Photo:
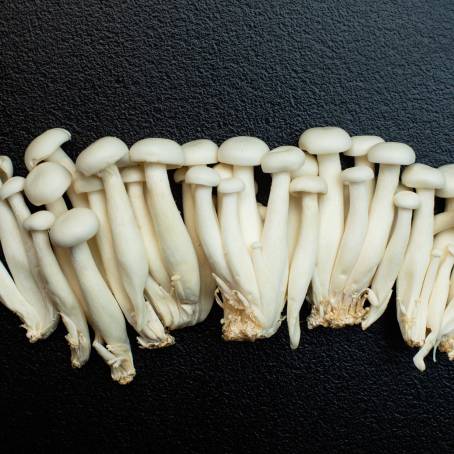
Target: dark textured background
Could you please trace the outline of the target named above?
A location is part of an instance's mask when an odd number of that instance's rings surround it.
[[[454,4],[450,1],[285,1],[275,2],[207,1],[36,1],[9,0],[1,3],[0,26],[0,151],[13,157],[18,174],[24,174],[22,155],[27,142],[47,128],[61,126],[70,130],[74,138],[67,148],[73,156],[93,140],[106,134],[116,134],[130,144],[145,136],[167,136],[182,142],[205,136],[220,142],[231,135],[257,135],[273,146],[295,142],[306,127],[329,124],[342,126],[352,134],[378,134],[388,140],[405,141],[414,147],[421,162],[438,165],[453,161],[454,75]],[[0,412],[4,418],[0,429],[0,447],[20,451],[68,449],[116,452],[139,447],[154,452],[176,448],[182,452],[204,453],[212,448],[219,452],[390,452],[454,452],[454,367],[442,353],[423,375],[412,366],[413,351],[405,347],[400,337],[392,305],[383,318],[364,334],[360,329],[303,331],[301,346],[297,352],[290,351],[285,324],[274,338],[253,344],[225,343],[220,338],[219,311],[216,307],[206,324],[176,333],[177,345],[162,351],[134,351],[138,375],[132,385],[123,388],[111,382],[107,369],[96,354],[82,370],[71,371],[62,327],[46,342],[28,345],[15,317],[0,307]],[[260,198],[266,197],[269,180],[262,180]]]

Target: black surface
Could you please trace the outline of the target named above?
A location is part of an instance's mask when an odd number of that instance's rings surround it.
[[[98,137],[112,133],[130,143],[147,136],[168,136],[181,142],[205,136],[220,142],[231,135],[255,134],[274,146],[295,142],[306,127],[328,124],[340,125],[353,134],[376,133],[388,140],[405,141],[415,148],[419,161],[435,165],[453,161],[454,4],[450,1],[392,1],[378,2],[334,1],[226,2],[124,1],[2,1],[0,20],[0,152],[12,155],[18,174],[25,174],[21,156],[29,140],[49,127],[63,126],[74,134],[68,149],[73,155]],[[0,447],[9,451],[73,449],[117,452],[129,449],[156,452],[176,448],[181,452],[290,452],[453,452],[454,367],[442,353],[423,375],[412,366],[412,352],[401,341],[392,305],[383,318],[365,333],[358,329],[303,331],[300,350],[290,351],[285,324],[274,338],[252,344],[228,343],[221,341],[218,309],[200,326],[176,333],[177,345],[162,351],[134,351],[138,376],[129,387],[112,384],[107,368],[95,354],[83,370],[71,371],[62,327],[46,342],[28,345],[15,317],[0,307],[0,411],[4,416],[0,431]],[[265,200],[269,181],[262,180],[259,197]]]

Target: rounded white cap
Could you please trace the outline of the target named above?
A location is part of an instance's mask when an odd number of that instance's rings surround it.
[[[238,178],[234,177],[223,179],[219,182],[219,184],[217,188],[217,192],[225,194],[242,192],[244,189],[244,184],[242,180]]]
[[[282,146],[272,150],[264,155],[261,162],[262,171],[265,173],[275,173],[288,172],[290,173],[300,169],[303,164],[305,159],[305,155],[298,147],[290,146]]]
[[[164,138],[146,138],[135,143],[130,150],[130,157],[133,162],[141,162],[163,164],[172,167],[179,167],[184,165],[184,155],[182,147],[176,142],[172,140]]]
[[[317,160],[313,155],[309,154],[305,154],[305,159],[303,164],[300,168],[296,170],[291,173],[292,178],[296,178],[296,177],[309,175],[312,176],[317,176],[318,174],[318,164]]]
[[[401,208],[413,210],[418,209],[420,205],[420,199],[419,195],[414,192],[410,191],[399,191],[394,197],[394,203],[396,207]]]
[[[361,183],[369,181],[374,178],[374,173],[370,167],[364,166],[356,166],[343,170],[341,174],[341,177],[344,183],[349,184]]]
[[[292,180],[290,184],[290,192],[294,194],[297,193],[312,193],[323,194],[327,193],[328,189],[325,181],[322,177],[316,176],[312,176],[308,175],[304,176],[298,177]]]
[[[408,187],[419,189],[440,189],[444,187],[445,183],[445,178],[442,172],[438,168],[434,168],[424,164],[416,163],[406,168],[402,173],[401,178],[403,184]]]
[[[382,142],[384,143],[379,143],[370,148],[367,155],[369,161],[377,164],[398,165],[409,165],[414,163],[416,158],[414,151],[411,147],[405,144],[396,142]]]
[[[4,183],[0,189],[0,198],[3,200],[7,199],[13,195],[21,192],[24,190],[25,178],[19,176],[15,176],[10,178]]]
[[[454,164],[449,164],[439,167],[438,170],[444,175],[445,179],[445,186],[437,190],[436,193],[437,197],[446,198],[450,198],[454,197]]]
[[[143,167],[139,165],[135,165],[127,167],[121,169],[121,171],[120,171],[122,179],[124,183],[130,183],[143,182],[145,181],[145,177]]]
[[[206,139],[199,139],[192,141],[188,142],[182,145],[184,156],[184,166],[190,166],[203,165],[214,164],[218,162],[218,148],[217,144],[210,140]]]
[[[351,147],[343,153],[344,155],[352,157],[362,156],[366,155],[371,147],[375,145],[384,141],[381,137],[370,135],[364,135],[360,136],[355,136],[351,137]]]
[[[55,221],[55,216],[50,212],[45,210],[41,210],[36,212],[32,214],[24,221],[23,226],[27,231],[46,231],[50,229],[53,225]]]
[[[299,147],[303,150],[314,155],[337,154],[347,151],[351,146],[351,139],[348,133],[341,128],[335,127],[314,127],[306,130],[299,138]]]
[[[240,136],[234,137],[228,139],[221,144],[218,151],[218,158],[219,162],[237,166],[256,166],[260,165],[262,158],[269,150],[269,148],[267,144],[259,138],[247,136]]]

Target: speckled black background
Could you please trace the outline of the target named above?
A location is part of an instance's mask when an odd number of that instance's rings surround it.
[[[413,145],[421,162],[438,165],[453,161],[454,75],[454,4],[450,1],[248,1],[86,1],[3,0],[0,15],[0,152],[12,156],[18,174],[24,174],[22,155],[27,142],[47,128],[61,126],[70,130],[74,138],[67,148],[72,156],[92,141],[106,134],[118,135],[129,144],[146,136],[167,136],[182,142],[203,136],[219,142],[232,135],[257,135],[273,146],[295,142],[306,127],[330,124],[342,126],[354,135],[371,133]],[[181,452],[323,452],[454,452],[454,367],[442,353],[423,375],[412,366],[412,352],[401,341],[392,305],[383,318],[364,334],[360,329],[303,331],[301,346],[297,352],[290,351],[285,324],[274,338],[252,344],[225,343],[220,338],[219,309],[215,309],[205,324],[176,333],[177,345],[162,351],[142,351],[133,346],[138,375],[132,385],[123,388],[110,381],[108,369],[95,354],[82,370],[71,370],[62,327],[45,342],[29,346],[15,316],[0,307],[0,445],[3,452],[77,451],[90,452],[168,452],[172,447]],[[259,196],[265,200],[269,180],[262,179]]]

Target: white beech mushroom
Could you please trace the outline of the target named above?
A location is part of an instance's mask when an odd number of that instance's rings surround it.
[[[0,240],[5,260],[7,264],[18,290],[23,297],[32,308],[37,318],[35,321],[29,321],[31,335],[34,340],[43,339],[49,336],[55,329],[58,323],[59,318],[54,308],[44,296],[41,288],[35,279],[23,240],[20,228],[15,216],[6,201],[0,199]],[[12,178],[13,167],[10,159],[3,155],[0,159],[0,174],[1,180]],[[0,181],[0,186],[4,183]],[[31,311],[27,312],[31,315]]]
[[[345,319],[337,320],[340,326],[359,323],[365,314],[363,303],[366,296],[365,291],[369,286],[384,254],[393,223],[394,217],[394,208],[393,199],[399,185],[400,167],[404,165],[410,165],[415,161],[415,155],[413,149],[406,144],[391,142],[385,142],[374,145],[368,152],[369,161],[380,164],[374,195],[369,212],[369,221],[367,233],[363,243],[360,255],[348,279],[344,289],[343,311]]]
[[[233,168],[231,165],[219,163],[212,167],[218,174],[221,180],[233,177]],[[217,193],[216,197],[216,210],[219,217],[222,204],[221,195]],[[264,210],[259,208],[259,214],[263,223],[264,216],[262,215],[266,214],[266,207],[263,206]]]
[[[308,320],[310,328],[320,325],[326,325],[325,315],[329,306],[329,285],[338,247],[342,237],[344,226],[344,205],[343,186],[341,178],[341,166],[339,154],[351,148],[351,139],[347,132],[340,128],[334,127],[319,127],[306,130],[299,138],[299,147],[303,150],[317,156],[320,177],[324,179],[327,185],[327,193],[320,196],[320,229],[317,264],[312,283],[312,296],[313,302],[311,315]]]
[[[374,276],[371,287],[366,293],[368,299],[371,305],[365,317],[362,321],[362,329],[365,330],[377,320],[385,311],[392,294],[392,289],[404,258],[410,236],[413,211],[419,208],[420,204],[420,198],[416,193],[409,191],[398,191],[394,197],[394,204],[397,209],[396,219],[391,236],[382,259]]]
[[[8,203],[15,216],[29,264],[30,269],[32,276],[39,288],[43,299],[49,311],[49,317],[58,321],[58,315],[55,310],[51,296],[48,291],[46,281],[40,268],[38,257],[31,237],[23,225],[24,221],[29,217],[31,213],[23,197],[22,192],[24,188],[24,184],[25,178],[16,176],[8,179],[2,186],[0,190],[0,198]]]
[[[287,303],[287,322],[291,348],[295,349],[299,346],[301,332],[300,325],[299,313],[304,302],[316,265],[319,228],[319,215],[318,196],[327,192],[327,186],[324,180],[320,177],[312,175],[307,175],[294,178],[290,184],[290,192],[301,205],[301,219],[298,227],[295,250],[290,264]]]
[[[28,171],[30,171],[35,167],[42,162],[47,161],[56,163],[66,168],[71,175],[73,179],[76,175],[76,166],[72,160],[61,147],[65,143],[72,139],[70,132],[62,128],[54,128],[45,131],[40,135],[33,139],[31,143],[27,146],[24,157],[24,161]],[[87,207],[87,200],[81,195],[77,194],[72,185],[67,188],[67,193],[73,207]]]
[[[305,155],[298,147],[290,146],[280,146],[265,154],[261,161],[262,172],[272,174],[272,181],[262,233],[260,241],[252,244],[252,257],[260,294],[260,304],[264,319],[263,334],[268,337],[275,333],[279,327],[282,319],[281,315],[284,308],[289,269],[288,234],[289,188],[292,174],[304,164]]]
[[[297,191],[297,196],[293,197],[291,195],[289,202],[288,229],[289,260],[291,260],[297,243],[300,225],[302,221],[301,216],[301,202],[298,197],[299,193]],[[309,154],[305,154],[305,160],[302,166],[294,172],[291,175],[293,179],[303,176],[318,176],[318,166],[316,158]],[[265,215],[266,213],[266,207],[265,209]]]
[[[256,196],[254,174],[254,166],[260,165],[261,159],[269,150],[267,144],[260,139],[254,137],[244,136],[240,136],[227,139],[219,146],[218,155],[219,162],[226,164],[232,165],[233,177],[238,178],[244,182],[244,190],[239,193],[239,219],[245,243],[248,248],[261,239],[262,223],[256,200]]]
[[[434,205],[435,190],[443,188],[445,181],[443,173],[439,170],[423,164],[417,163],[406,168],[403,172],[401,178],[403,184],[408,187],[415,188],[421,202],[419,209],[414,214],[410,239],[405,255],[404,261],[399,272],[396,286],[397,290],[398,310],[399,320],[401,316],[400,311],[404,309],[405,318],[410,317],[411,323],[405,323],[401,326],[403,337],[410,346],[421,346],[425,338],[427,314],[427,304],[421,304],[420,295],[423,286],[424,278],[430,262],[433,243]]]
[[[360,136],[351,136],[351,147],[346,151],[344,153],[345,156],[353,157],[354,159],[355,166],[366,166],[370,168],[375,176],[375,163],[369,161],[367,155],[370,148],[376,144],[384,142],[384,140],[378,136],[368,135],[364,135]],[[375,180],[371,179],[368,183],[369,206],[372,199],[374,193],[375,185]]]
[[[448,300],[450,279],[454,263],[454,244],[450,244],[447,249],[441,262],[430,298],[429,306],[429,310],[427,318],[427,327],[430,331],[424,341],[423,345],[413,359],[415,365],[419,370],[424,371],[425,367],[424,358],[429,353],[432,348],[436,347],[439,340],[440,342],[443,317]]]
[[[26,218],[23,224],[25,229],[30,232],[33,241],[33,245],[37,253],[40,268],[45,278],[56,307],[68,332],[65,337],[70,347],[71,355],[71,365],[78,368],[85,364],[89,358],[91,346],[88,325],[82,308],[67,281],[53,252],[48,235],[48,231],[54,223],[55,219],[54,215],[47,211],[39,211]]]
[[[135,370],[124,318],[122,313],[116,301],[98,270],[86,241],[96,235],[98,228],[98,221],[96,215],[89,208],[73,208],[62,215],[56,220],[50,231],[51,242],[60,247],[69,249],[73,265],[75,269],[84,295],[91,321],[96,333],[96,338],[92,345],[111,368],[111,375],[113,379],[121,384],[126,384],[132,381],[135,375]]]
[[[195,188],[184,181],[185,176],[181,175],[179,179],[182,184],[182,189],[184,220],[194,245],[198,257],[201,280],[201,285],[198,321],[203,321],[207,316],[211,309],[213,302],[216,283],[212,275],[211,267],[203,249],[200,239],[197,232],[197,224],[195,212],[195,202],[194,197]],[[205,166],[218,163],[218,147],[213,141],[206,139],[200,139],[188,142],[182,145],[184,156],[184,169],[187,170],[195,166]],[[179,169],[174,173],[177,178],[177,176]]]
[[[76,161],[76,166],[79,171],[86,176],[97,175],[102,179],[110,227],[115,253],[120,270],[120,275],[122,282],[132,304],[133,311],[128,313],[133,322],[132,324],[141,336],[139,340],[141,345],[150,348],[166,346],[173,343],[173,338],[167,334],[151,306],[144,298],[144,291],[148,277],[148,262],[142,237],[133,212],[125,186],[116,163],[129,153],[127,145],[119,139],[112,137],[104,137],[94,142],[80,153]]]
[[[130,157],[133,162],[143,163],[145,172],[148,197],[153,224],[159,243],[162,256],[171,280],[172,286],[179,301],[183,304],[197,304],[199,300],[200,288],[200,281],[197,256],[189,234],[173,197],[169,181],[167,170],[169,166],[178,167],[184,165],[184,154],[181,146],[172,140],[160,138],[148,138],[137,142],[130,148]]]
[[[360,165],[344,170],[341,174],[342,182],[349,187],[349,208],[343,235],[339,246],[337,255],[331,278],[330,289],[330,297],[335,301],[342,300],[342,293],[346,282],[359,256],[367,232],[368,226],[369,196],[369,182],[374,179],[374,174],[370,167]]]

